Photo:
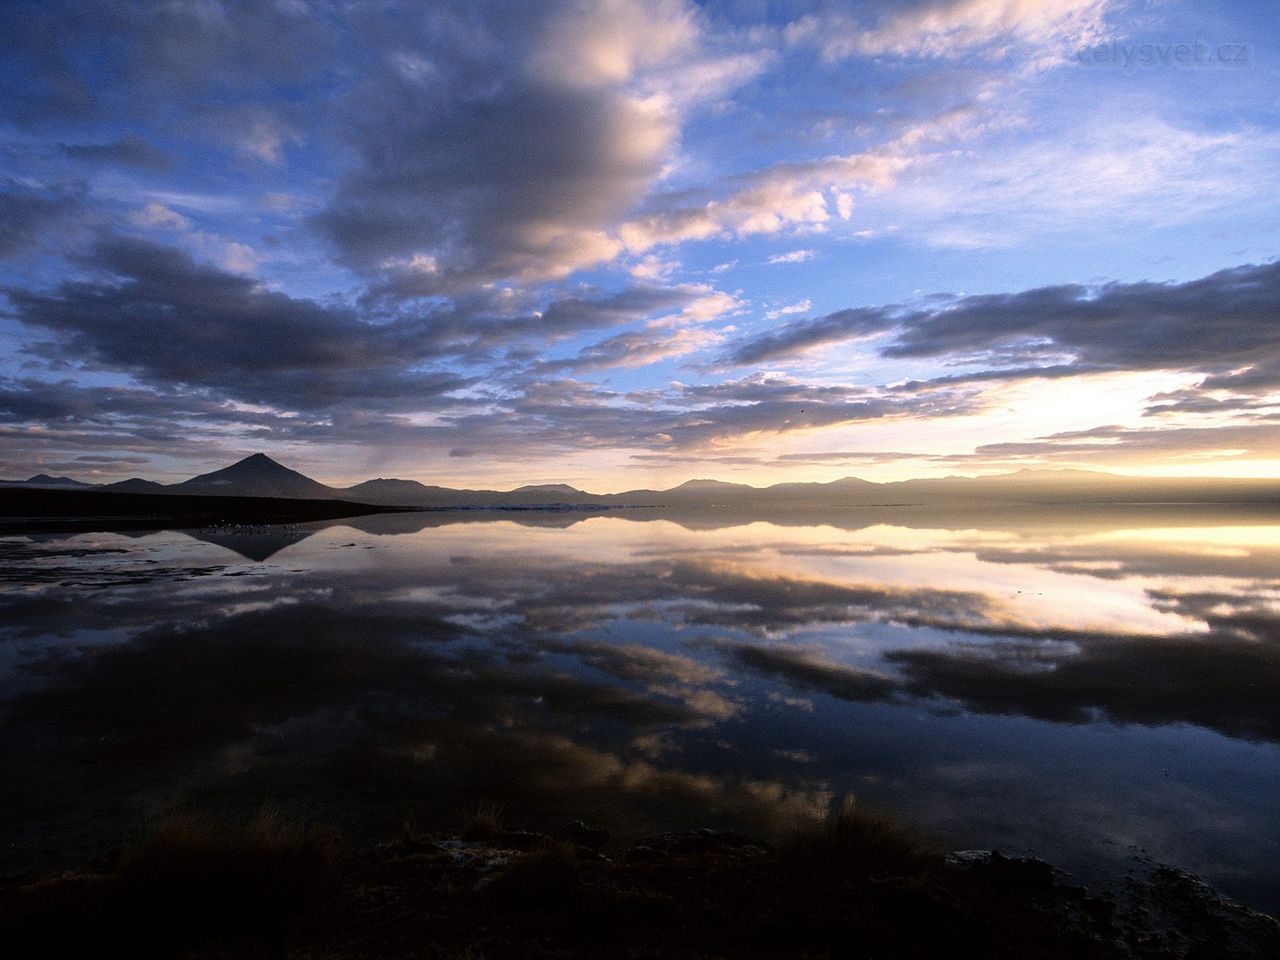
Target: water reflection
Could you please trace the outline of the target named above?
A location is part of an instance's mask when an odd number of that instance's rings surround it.
[[[604,819],[625,832],[708,823],[762,829],[821,808],[835,793],[852,792],[935,827],[953,844],[1028,848],[1075,865],[1142,850],[1200,872],[1265,909],[1280,906],[1280,843],[1274,835],[1280,767],[1280,527],[1231,519],[1159,515],[1034,523],[848,520],[837,526],[704,517],[696,524],[638,515],[386,516],[293,528],[0,540],[0,663],[3,829],[16,868],[88,855],[149,814],[183,803],[259,804],[265,797],[335,820],[351,835],[387,833],[405,818],[450,820],[479,799],[496,799],[551,823],[578,816]]]

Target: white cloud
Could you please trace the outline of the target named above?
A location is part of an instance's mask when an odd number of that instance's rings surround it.
[[[864,204],[862,219],[896,223],[935,245],[962,248],[1011,246],[1033,238],[1095,229],[1120,211],[1129,230],[1175,225],[1256,195],[1280,156],[1280,139],[1248,133],[1204,132],[1176,127],[1152,116],[1129,118],[1122,137],[1086,137],[1085,131],[1110,127],[1102,115],[1081,117],[1071,128],[1082,135],[1057,135],[1007,144],[1003,150],[944,152],[917,163],[888,196],[869,198]]]
[[[255,158],[276,167],[284,162],[284,152],[285,144],[302,144],[302,134],[279,118],[268,113],[255,113],[249,120],[247,125],[241,133],[236,146],[243,155]]]
[[[765,317],[768,320],[775,320],[788,315],[792,315],[809,312],[812,307],[812,302],[807,298],[795,303],[771,310],[766,312]]]
[[[681,0],[601,0],[597,3],[572,5],[551,21],[538,51],[531,59],[529,69],[539,78],[560,86],[589,89],[602,86],[621,85],[632,81],[639,70],[655,67],[693,50],[698,40],[698,29],[692,11]]]
[[[128,217],[130,224],[146,229],[157,229],[171,231],[185,231],[191,228],[191,223],[185,216],[158,202],[150,201],[142,208],[131,212]]]
[[[1014,44],[1030,49],[1033,60],[1041,63],[1041,51],[1060,61],[1069,51],[1102,37],[1111,0],[951,0],[947,2],[924,2],[890,8],[894,12],[872,24],[845,12],[806,16],[786,27],[785,38],[790,43],[816,46],[824,60],[839,61],[854,56],[872,57],[885,55],[955,60],[982,51],[993,57],[1003,56]]]
[[[243,273],[250,273],[261,265],[261,258],[253,248],[243,243],[216,234],[194,229],[191,219],[156,201],[150,201],[145,206],[130,213],[127,218],[131,224],[142,229],[156,230],[179,234],[187,247],[228,270]]]
[[[628,271],[633,278],[652,281],[668,280],[680,267],[679,262],[663,260],[653,255],[647,255],[636,263]]]
[[[815,255],[815,251],[811,249],[798,249],[786,253],[770,256],[767,261],[770,264],[781,264],[800,263],[813,259]]]
[[[617,233],[627,249],[639,253],[658,245],[719,237],[726,238],[794,231],[821,231],[832,218],[832,203],[836,203],[838,216],[846,203],[837,198],[848,190],[889,187],[895,176],[912,163],[908,154],[913,144],[900,138],[897,142],[865,153],[825,158],[811,162],[782,164],[757,171],[743,178],[748,184],[721,199],[712,199],[696,205],[685,203],[664,208],[660,200],[655,211],[643,214],[622,224]]]

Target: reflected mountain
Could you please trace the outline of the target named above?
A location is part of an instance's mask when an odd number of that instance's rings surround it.
[[[259,527],[209,528],[181,531],[194,540],[218,546],[230,551],[245,559],[257,562],[263,562],[286,548],[302,542],[317,532],[314,527],[295,525],[266,525]]]

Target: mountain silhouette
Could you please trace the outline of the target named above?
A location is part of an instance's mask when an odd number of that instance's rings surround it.
[[[134,477],[126,480],[104,485],[100,489],[104,491],[127,493],[165,493],[169,488],[162,484],[141,478]]]
[[[509,491],[452,488],[401,479],[379,478],[344,488],[328,486],[287,467],[259,452],[221,469],[168,486],[137,478],[106,485],[85,484],[70,478],[40,474],[25,481],[0,481],[0,486],[62,488],[104,493],[221,496],[340,501],[383,507],[491,510],[660,507],[674,510],[765,507],[785,511],[866,507],[956,506],[967,509],[983,504],[1085,505],[1092,504],[1243,503],[1280,505],[1280,481],[1269,479],[1130,477],[1076,470],[1020,470],[1014,473],[976,477],[956,476],[878,483],[851,476],[828,482],[787,481],[763,488],[709,479],[692,479],[670,489],[637,489],[614,494],[592,494],[563,483],[525,485]]]
[[[287,498],[294,499],[333,499],[339,497],[339,491],[284,466],[264,454],[258,453],[247,457],[225,468],[195,477],[168,488],[170,492],[188,494]]]
[[[63,476],[56,477],[45,474],[38,474],[20,482],[30,485],[37,486],[82,487],[89,487],[94,485]]]

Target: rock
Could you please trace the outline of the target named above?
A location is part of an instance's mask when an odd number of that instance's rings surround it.
[[[528,851],[547,847],[552,845],[552,839],[545,834],[530,831],[508,830],[500,833],[492,842],[492,846],[502,849]]]
[[[665,852],[645,843],[638,843],[623,853],[621,859],[626,864],[649,863],[665,859],[669,856]]]
[[[560,839],[593,850],[598,850],[607,845],[610,836],[607,829],[600,827],[593,827],[580,820],[576,820],[560,829]]]

